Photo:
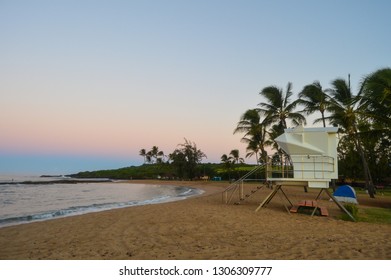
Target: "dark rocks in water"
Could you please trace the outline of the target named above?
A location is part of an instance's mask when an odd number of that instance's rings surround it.
[[[24,181],[0,182],[0,185],[6,185],[4,184],[11,185],[21,184],[32,185],[41,185],[60,184],[68,184],[87,183],[95,183],[114,182],[110,179],[95,179],[97,180],[91,179],[86,180],[68,179],[61,179],[61,180],[41,181]]]

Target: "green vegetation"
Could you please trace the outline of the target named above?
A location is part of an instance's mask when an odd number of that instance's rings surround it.
[[[231,170],[227,170],[223,164],[205,163],[198,164],[194,170],[193,177],[192,178],[180,177],[178,171],[177,166],[171,163],[164,163],[160,164],[144,164],[140,166],[134,166],[117,169],[109,170],[90,171],[80,172],[69,176],[76,178],[106,178],[119,180],[140,179],[155,179],[170,180],[179,179],[190,180],[199,179],[203,176],[207,176],[212,179],[215,177],[219,177],[223,180],[237,179],[244,175],[253,169],[256,165],[238,164]],[[264,171],[260,171],[251,178],[256,179],[265,178]]]
[[[78,172],[80,173],[70,175],[71,177],[78,178],[106,178],[119,180],[120,179],[124,180],[135,179],[155,179],[159,178],[160,174],[166,176],[172,176],[173,168],[169,164],[165,164],[153,165],[145,164],[140,166],[134,166],[126,167],[118,169],[106,170],[90,171]]]
[[[358,217],[358,221],[364,222],[375,223],[382,223],[391,224],[391,209],[385,208],[376,208],[373,207],[369,208],[360,208],[359,211]]]
[[[356,204],[348,203],[344,205],[345,209],[350,212],[353,217],[357,220],[358,216],[358,208]]]
[[[200,176],[200,173],[197,167],[202,160],[206,155],[199,149],[197,147],[195,143],[185,139],[185,143],[177,145],[179,146],[170,156],[170,160],[171,160],[176,172],[176,176],[183,179],[192,179]]]
[[[391,209],[389,208],[385,208],[369,207],[371,208],[358,207],[354,204],[351,208],[348,203],[345,207],[356,219],[359,222],[377,223],[386,224],[391,224]],[[347,214],[341,214],[340,218],[343,220],[351,221]]]

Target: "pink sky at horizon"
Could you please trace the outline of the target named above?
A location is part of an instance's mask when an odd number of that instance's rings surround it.
[[[61,158],[75,157],[75,161],[61,168],[74,171],[94,168],[111,167],[104,163],[105,159],[114,167],[124,164],[142,164],[139,149],[149,149],[155,145],[169,155],[185,138],[195,143],[209,157],[203,162],[219,162],[222,154],[227,154],[233,149],[239,149],[242,157],[246,154],[246,145],[240,142],[241,135],[233,135],[233,131],[242,114],[262,101],[258,93],[263,87],[275,85],[284,89],[289,81],[293,83],[294,99],[306,84],[319,80],[324,88],[330,87],[330,80],[351,74],[352,86],[357,86],[362,77],[382,67],[389,67],[391,63],[389,52],[390,38],[386,35],[391,22],[388,12],[391,8],[391,2],[379,0],[325,2],[297,1],[184,1],[75,1],[13,1],[0,1],[0,106],[0,174],[5,169],[16,168],[24,162],[20,155],[51,156],[61,163]],[[80,165],[76,164],[79,156],[92,159]],[[55,162],[43,162],[42,170],[50,168]],[[11,168],[8,164],[14,154],[16,158]],[[101,157],[102,165],[95,164],[96,157]],[[253,164],[256,160],[252,158],[245,161]],[[33,168],[39,161],[30,161]]]
[[[111,111],[107,112],[103,107],[92,115],[90,110],[86,115],[82,109],[78,110],[75,104],[62,105],[62,113],[57,106],[35,107],[29,102],[27,105],[18,104],[18,110],[3,110],[2,114],[13,121],[2,127],[3,136],[1,140],[1,148],[8,153],[27,154],[33,154],[96,155],[114,157],[128,157],[135,158],[141,148],[149,149],[155,145],[169,155],[179,144],[184,142],[184,138],[196,143],[198,147],[206,153],[208,157],[205,161],[218,162],[223,153],[228,153],[232,150],[244,145],[240,141],[240,135],[232,135],[236,123],[223,125],[224,120],[216,118],[213,113],[209,116],[217,124],[211,129],[196,121],[198,115],[181,118],[183,122],[174,121],[177,117],[173,113],[172,117],[165,115],[164,122],[168,125],[163,125],[160,121],[154,122],[155,117],[158,121],[159,116],[154,115],[147,118],[143,118],[141,123],[139,116]],[[226,135],[227,141],[221,142],[222,134]],[[222,147],[226,147],[223,151]]]

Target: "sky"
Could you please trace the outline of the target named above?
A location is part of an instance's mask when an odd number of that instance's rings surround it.
[[[265,87],[273,84],[284,89],[289,81],[293,83],[294,99],[304,86],[318,80],[326,89],[334,78],[346,78],[350,74],[352,87],[357,89],[362,77],[380,68],[391,66],[391,39],[389,35],[391,2],[386,0],[272,1],[207,0],[121,1],[58,0],[54,1],[0,0],[0,174],[22,173],[41,174],[68,174],[86,170],[110,169],[143,164],[143,159],[139,154],[140,149],[150,150],[154,145],[168,155],[186,138],[194,143],[208,156],[203,162],[220,162],[221,155],[228,154],[233,149],[239,149],[242,157],[246,154],[246,145],[240,142],[241,134],[232,134],[240,117],[247,109],[255,108],[262,100],[258,93]],[[256,159],[250,158],[245,161],[253,164]]]

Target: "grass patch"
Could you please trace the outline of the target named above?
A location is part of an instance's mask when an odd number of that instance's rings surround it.
[[[391,224],[391,209],[383,208],[360,208],[359,210],[358,221],[373,223],[376,223]]]
[[[385,208],[374,208],[370,207],[372,208],[358,208],[358,212],[354,215],[357,221],[360,222],[376,223],[385,224],[391,224],[391,209]],[[339,218],[343,220],[346,220],[351,221],[350,217],[346,214],[342,214]]]

